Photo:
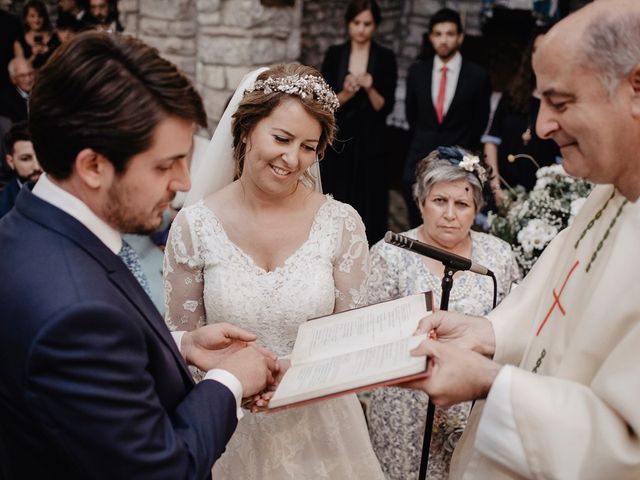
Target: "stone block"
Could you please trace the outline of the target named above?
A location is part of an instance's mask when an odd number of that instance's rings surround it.
[[[192,82],[195,82],[196,78],[196,62],[194,56],[184,56],[168,54],[163,53],[162,56],[173,63],[177,66],[179,70],[189,77]]]
[[[416,0],[412,2],[411,13],[413,15],[421,15],[429,17],[441,8],[443,7],[442,2],[435,0]]]
[[[162,37],[166,36],[168,28],[170,23],[168,20],[164,20],[155,18],[144,17],[140,19],[139,26],[139,31],[141,35],[154,36]]]
[[[216,12],[220,10],[220,0],[196,0],[196,6],[198,14]]]
[[[207,65],[199,62],[197,65],[197,73],[198,83],[209,88],[216,89],[224,89],[226,86],[225,68],[223,66]]]
[[[297,23],[298,27],[301,20],[296,21],[296,15],[298,18],[301,11],[301,5],[298,1],[298,6],[290,7],[264,7],[259,0],[226,0],[222,5],[222,23],[229,26],[236,26],[246,28],[268,26],[274,29],[290,29]]]
[[[233,66],[226,66],[225,69],[226,84],[229,89],[234,90],[238,87],[241,81],[246,74],[250,71],[254,69],[254,67],[248,66],[235,67]]]
[[[174,37],[159,37],[155,36],[141,35],[140,37],[143,41],[156,48],[163,54],[186,56],[191,56],[195,58],[196,50],[196,44],[195,39],[185,39]]]
[[[179,21],[170,22],[168,26],[168,34],[171,35],[184,38],[189,37],[195,37],[197,30],[196,19],[191,20]]]
[[[170,20],[184,19],[188,19],[195,15],[195,5],[192,0],[140,0],[140,13],[145,16]]]
[[[267,37],[263,38],[257,38],[250,41],[248,54],[250,60],[248,63],[256,65],[257,64],[267,65],[280,62],[287,61],[287,45],[285,41],[279,40],[275,40],[272,38]]]
[[[215,37],[207,36],[200,36],[198,47],[198,54],[199,60],[206,64],[229,65],[245,65],[251,63],[251,58],[250,51],[251,39],[244,37],[216,36]]]
[[[120,0],[118,3],[118,9],[120,13],[137,12],[139,9],[139,1],[137,0]]]
[[[220,12],[215,12],[213,13],[199,13],[197,20],[200,25],[220,25],[222,17]]]
[[[207,115],[212,121],[211,123],[218,122],[223,113],[228,100],[234,92],[227,90],[217,90],[204,87],[201,91],[203,98],[205,108]]]

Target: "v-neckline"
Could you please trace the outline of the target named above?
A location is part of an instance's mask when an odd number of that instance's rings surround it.
[[[206,206],[202,200],[198,203],[209,213],[219,228],[221,233],[226,241],[230,244],[234,251],[242,257],[248,265],[262,275],[273,275],[286,268],[292,259],[299,255],[310,242],[321,213],[326,205],[330,204],[332,199],[325,195],[325,200],[318,208],[314,214],[312,223],[306,238],[282,263],[278,265],[272,270],[267,270],[256,263],[255,259],[241,248],[234,242],[229,237],[222,223],[213,210]]]

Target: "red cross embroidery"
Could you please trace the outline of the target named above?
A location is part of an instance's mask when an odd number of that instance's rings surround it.
[[[540,334],[556,306],[558,306],[560,311],[563,316],[567,313],[560,302],[560,298],[569,279],[580,263],[577,259],[575,263],[568,273],[558,293],[554,288],[552,292],[553,298],[553,302],[551,306],[544,319],[540,325],[537,331],[536,336]]]

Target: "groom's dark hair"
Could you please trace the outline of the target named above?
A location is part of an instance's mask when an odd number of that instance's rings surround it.
[[[140,41],[128,36],[93,31],[80,34],[57,50],[40,72],[30,98],[29,127],[38,159],[46,173],[58,179],[70,177],[77,154],[87,147],[104,156],[113,163],[116,172],[123,173],[131,157],[150,148],[155,127],[168,116],[174,116],[206,127],[207,119],[201,98],[187,77],[180,72],[174,64],[160,57],[157,51]]]

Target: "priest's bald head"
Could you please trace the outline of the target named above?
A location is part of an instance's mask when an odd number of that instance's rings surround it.
[[[560,22],[545,36],[534,54],[533,65],[542,102],[536,125],[538,135],[542,138],[551,138],[559,144],[566,172],[595,182],[614,184],[624,196],[633,201],[640,197],[640,2],[633,0],[597,0]]]

